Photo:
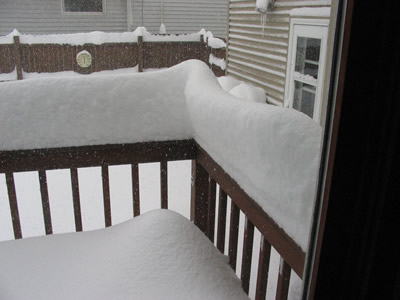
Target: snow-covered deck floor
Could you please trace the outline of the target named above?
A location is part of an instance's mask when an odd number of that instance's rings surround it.
[[[240,282],[228,264],[227,258],[220,253],[200,230],[179,214],[166,210],[155,210],[123,223],[107,228],[88,232],[61,234],[43,237],[38,237],[2,243],[0,250],[0,287],[3,299],[248,299],[241,287]]]

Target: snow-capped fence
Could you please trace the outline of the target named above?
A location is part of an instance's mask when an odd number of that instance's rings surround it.
[[[214,49],[212,44],[207,43],[206,31],[194,34],[174,35],[153,35],[142,29],[142,32],[125,33],[126,36],[109,37],[109,33],[80,34],[40,36],[21,35],[17,32],[4,37],[0,37],[0,75],[10,74],[5,80],[24,79],[24,73],[49,73],[67,71],[72,71],[83,74],[88,74],[101,71],[137,67],[140,73],[145,69],[163,68],[172,66],[189,59],[197,59],[207,63],[217,76],[225,75],[224,67],[222,68],[211,61],[210,56],[216,57],[222,60],[225,56],[225,48]],[[81,66],[78,62],[77,55],[83,51],[87,52],[90,57],[90,64]]]

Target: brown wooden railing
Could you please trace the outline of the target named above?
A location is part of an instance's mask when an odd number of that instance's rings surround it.
[[[88,74],[105,70],[111,70],[138,66],[139,72],[151,68],[161,68],[170,67],[189,59],[197,59],[208,63],[209,55],[211,52],[216,56],[220,58],[225,58],[225,49],[212,49],[204,42],[202,36],[198,42],[182,42],[178,41],[164,42],[145,42],[141,36],[138,37],[138,42],[128,43],[107,43],[99,45],[91,44],[78,45],[58,44],[24,44],[20,42],[19,36],[14,36],[14,44],[0,44],[0,73],[10,73],[16,68],[18,79],[23,79],[23,72],[51,73],[65,71],[73,71],[84,74]],[[79,67],[76,61],[76,55],[83,50],[88,51],[92,57],[92,64],[87,68],[83,68]],[[224,75],[224,71],[218,67],[214,66],[210,66],[216,75],[220,76]]]
[[[226,226],[229,222],[228,252],[230,266],[236,271],[237,253],[242,252],[241,267],[241,280],[244,291],[249,293],[254,234],[255,227],[261,232],[261,238],[258,263],[256,263],[257,271],[255,299],[265,299],[266,295],[270,259],[271,247],[275,247],[281,258],[276,295],[276,299],[287,299],[290,279],[290,275],[292,268],[301,278],[304,270],[305,253],[301,249],[241,187],[214,161],[212,157],[193,140],[183,140],[179,141],[153,142],[144,143],[76,147],[35,150],[0,151],[0,173],[5,173],[15,240],[23,238],[21,228],[14,178],[14,172],[37,171],[39,175],[45,233],[52,234],[52,219],[50,211],[46,171],[56,169],[70,169],[76,232],[82,230],[82,220],[79,193],[78,168],[100,166],[102,171],[105,227],[112,225],[108,167],[114,165],[130,164],[132,171],[132,196],[133,206],[132,217],[140,214],[139,178],[138,163],[160,162],[161,208],[168,208],[168,162],[176,160],[192,160],[192,185],[191,218],[196,226],[203,231],[221,252],[225,254]],[[238,245],[239,221],[240,211],[245,214],[243,245]],[[231,200],[230,217],[227,212],[228,196]]]

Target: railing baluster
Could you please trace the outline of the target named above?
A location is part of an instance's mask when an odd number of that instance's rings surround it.
[[[226,226],[227,198],[227,194],[223,191],[221,187],[219,189],[219,203],[218,218],[217,239],[217,248],[222,252],[220,253],[224,253],[225,249],[225,234]]]
[[[251,269],[252,255],[254,235],[254,226],[248,218],[246,215],[245,222],[244,234],[243,247],[242,259],[241,276],[242,286],[244,291],[248,294],[249,290],[250,277]]]
[[[168,209],[168,163],[167,161],[163,161],[161,162],[160,163],[160,174],[161,194],[161,208],[166,209]]]
[[[39,177],[40,187],[42,202],[42,206],[44,221],[46,235],[52,234],[53,233],[52,226],[51,214],[49,200],[47,181],[46,172],[45,170],[39,170]]]
[[[229,263],[234,270],[236,270],[237,250],[238,240],[239,222],[240,210],[232,200],[231,209],[230,231],[229,240]]]
[[[75,223],[75,228],[77,232],[83,231],[82,224],[81,209],[80,202],[79,185],[77,168],[72,168],[70,169],[71,177],[72,194],[73,198],[74,213]]]
[[[133,202],[133,213],[134,217],[139,216],[140,214],[140,202],[139,183],[139,170],[138,165],[139,164],[135,163],[131,165],[132,175],[132,182]]]
[[[268,280],[268,275],[270,262],[271,244],[262,236],[261,235],[260,250],[259,255],[258,270],[256,287],[256,291],[255,300],[265,300],[266,296],[266,292]]]
[[[290,267],[282,257],[281,256],[279,271],[277,287],[276,296],[276,300],[287,300],[288,296],[290,277],[291,273],[291,269]]]
[[[20,220],[19,215],[18,204],[16,195],[15,184],[13,174],[12,172],[6,172],[5,177],[6,175],[6,183],[8,191],[8,195],[9,199],[10,209],[12,217],[13,228],[14,234],[15,239],[19,239],[22,238],[22,234]]]
[[[108,227],[112,225],[111,214],[110,192],[109,183],[109,175],[108,166],[103,164],[102,169],[102,180],[103,190],[104,210],[105,222],[105,226]]]
[[[216,196],[216,183],[214,179],[210,176],[209,180],[208,201],[208,210],[207,231],[207,235],[211,242],[214,243],[215,222],[215,216]]]

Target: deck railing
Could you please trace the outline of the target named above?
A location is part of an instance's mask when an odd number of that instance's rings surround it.
[[[0,151],[0,172],[5,174],[15,239],[23,238],[18,207],[18,202],[14,179],[14,172],[38,171],[42,201],[43,216],[46,234],[52,234],[52,217],[50,212],[46,170],[69,169],[72,189],[75,224],[75,231],[82,231],[82,222],[78,174],[78,168],[100,166],[102,176],[105,226],[112,226],[109,180],[109,166],[130,164],[132,171],[132,193],[133,207],[132,216],[139,216],[140,210],[138,164],[152,162],[160,162],[160,208],[168,208],[168,162],[178,160],[192,160],[192,183],[191,218],[196,226],[203,231],[221,252],[225,253],[225,243],[228,237],[228,253],[230,266],[236,270],[238,252],[242,252],[241,267],[241,279],[244,292],[249,293],[254,234],[255,227],[261,232],[261,238],[258,262],[253,263],[257,268],[255,299],[265,299],[270,261],[271,246],[275,248],[281,257],[276,294],[276,299],[287,299],[292,268],[301,278],[304,270],[305,253],[301,249],[271,218],[213,159],[210,155],[193,140],[173,141],[112,145],[90,146],[35,150]],[[243,245],[238,245],[239,221],[240,211],[245,214]],[[228,196],[231,200],[230,217],[227,210]],[[229,222],[229,237],[225,236],[226,227]]]

